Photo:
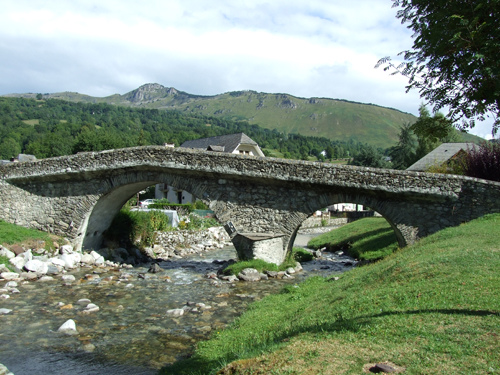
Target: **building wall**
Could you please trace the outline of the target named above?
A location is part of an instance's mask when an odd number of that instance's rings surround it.
[[[233,153],[236,154],[246,155],[253,156],[264,156],[262,152],[258,147],[251,145],[239,145],[235,150]]]
[[[192,194],[184,190],[177,189],[164,183],[155,185],[155,199],[167,199],[169,202],[177,204],[184,204],[193,203],[196,201],[196,197]]]

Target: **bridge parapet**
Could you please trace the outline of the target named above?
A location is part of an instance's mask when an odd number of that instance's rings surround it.
[[[11,181],[35,180],[51,181],[88,179],[101,174],[128,168],[151,170],[181,170],[185,173],[202,173],[217,174],[235,179],[239,176],[245,179],[271,179],[277,183],[281,181],[340,187],[414,194],[436,195],[453,197],[461,192],[464,177],[448,175],[439,175],[417,172],[338,165],[323,163],[283,159],[241,156],[233,154],[209,152],[189,149],[174,149],[157,146],[145,146],[98,152],[88,152],[54,158],[41,159],[33,162],[15,163],[0,166],[2,178]]]

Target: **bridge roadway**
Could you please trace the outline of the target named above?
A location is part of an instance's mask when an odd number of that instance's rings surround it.
[[[280,264],[292,246],[298,229],[302,222],[317,210],[336,203],[357,203],[377,211],[390,223],[401,246],[413,243],[420,238],[449,226],[455,226],[487,214],[500,211],[500,183],[458,176],[336,165],[324,163],[242,156],[238,155],[155,146],[139,147],[86,153],[21,163],[12,163],[0,167],[0,218],[5,221],[50,232],[70,239],[77,248],[91,249],[100,247],[104,232],[125,202],[140,190],[157,183],[164,183],[192,193],[206,202],[226,228],[241,258],[258,258]]]

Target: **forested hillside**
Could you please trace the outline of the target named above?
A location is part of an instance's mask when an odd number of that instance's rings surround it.
[[[15,94],[19,97],[51,99],[60,99],[74,102],[103,103],[129,107],[168,110],[176,109],[186,114],[209,116],[237,121],[243,120],[267,129],[287,134],[300,134],[305,136],[322,137],[335,141],[367,143],[375,147],[387,148],[395,145],[400,127],[406,123],[412,123],[416,120],[415,116],[395,109],[344,100],[325,98],[302,98],[282,93],[266,93],[249,90],[231,92],[209,96],[191,94],[155,83],[149,83],[122,95],[116,94],[105,97],[94,97],[74,92],[35,94]]]
[[[100,103],[71,102],[55,99],[42,100],[10,97],[0,97],[0,159],[8,159],[21,153],[32,154],[38,158],[42,158],[72,154],[82,151],[94,151],[143,145],[162,145],[166,143],[173,143],[177,146],[188,140],[225,134],[244,132],[258,143],[267,155],[300,159],[317,158],[322,159],[321,151],[326,150],[328,158],[339,158],[356,155],[363,146],[360,142],[350,142],[333,141],[323,137],[308,137],[296,134],[286,134],[252,125],[245,121],[234,121],[219,117],[202,115],[191,113],[187,114],[174,110],[143,109],[126,107]]]

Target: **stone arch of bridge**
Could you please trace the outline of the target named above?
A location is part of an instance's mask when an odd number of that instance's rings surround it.
[[[98,249],[102,243],[104,232],[108,229],[116,215],[127,201],[138,192],[145,189],[146,187],[160,183],[164,183],[189,192],[206,202],[203,197],[216,196],[210,188],[210,181],[202,178],[194,178],[190,176],[164,173],[140,172],[130,172],[111,177],[107,182],[108,189],[101,194],[95,203],[91,208],[81,226],[80,232],[83,236],[81,243],[83,249]]]
[[[326,194],[322,195],[315,203],[310,206],[313,210],[307,213],[306,219],[312,216],[317,211],[329,206],[342,203],[350,203],[362,205],[380,214],[389,224],[393,230],[397,239],[399,246],[403,247],[408,244],[408,240],[403,234],[397,225],[399,210],[395,210],[393,205],[388,205],[384,200],[380,200],[373,196],[353,193],[343,192],[344,193]],[[296,228],[292,234],[288,246],[288,250],[291,251],[299,229],[304,219]]]

